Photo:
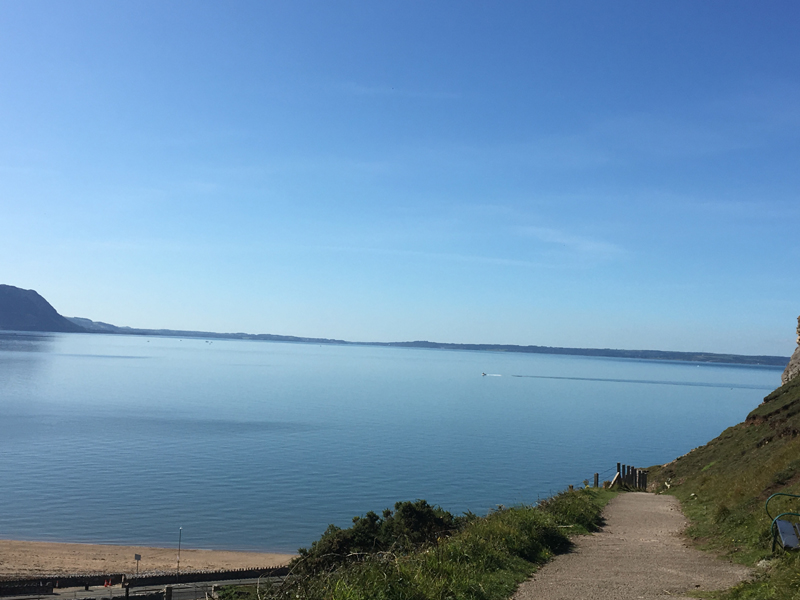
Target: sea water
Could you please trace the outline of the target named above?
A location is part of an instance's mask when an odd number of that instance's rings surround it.
[[[780,382],[781,369],[758,367],[551,355],[88,334],[5,334],[0,335],[0,538],[168,546],[174,546],[181,526],[184,547],[286,551],[309,545],[331,523],[348,527],[352,516],[391,507],[396,501],[422,499],[455,512],[485,513],[500,504],[531,503],[599,473],[610,480],[617,461],[642,467],[673,460],[740,421]]]

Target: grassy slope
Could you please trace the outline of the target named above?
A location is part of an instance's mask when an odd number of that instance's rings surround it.
[[[596,529],[601,523],[601,509],[616,492],[586,489],[562,493],[536,507],[522,506],[500,509],[484,517],[473,517],[458,532],[402,553],[382,552],[365,556],[356,561],[346,561],[317,573],[289,578],[283,586],[266,591],[262,587],[259,599],[253,587],[233,587],[225,589],[220,595],[221,600],[324,600],[430,600],[447,598],[469,600],[500,600],[510,597],[518,585],[555,554],[570,549],[568,533],[584,533]]]
[[[773,558],[771,548],[770,521],[764,510],[764,501],[777,491],[800,494],[800,377],[768,395],[763,403],[750,413],[745,422],[725,430],[719,437],[664,466],[649,468],[650,480],[657,491],[673,494],[679,498],[691,523],[688,534],[706,548],[748,565],[759,565],[756,580],[720,595],[725,598],[800,598],[800,553],[785,553],[778,548]],[[773,515],[786,511],[800,512],[800,499],[779,499],[770,502],[770,510]]]

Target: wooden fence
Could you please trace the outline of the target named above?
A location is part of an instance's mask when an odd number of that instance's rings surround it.
[[[611,486],[619,484],[635,489],[646,490],[647,486],[648,473],[646,470],[637,468],[634,466],[617,463],[616,474],[610,485]]]
[[[647,471],[643,469],[638,469],[634,466],[617,463],[615,476],[612,480],[603,482],[603,488],[609,488],[617,486],[624,486],[628,488],[647,491]],[[599,480],[600,474],[594,472],[593,479],[593,488],[600,488]],[[569,491],[573,491],[575,486],[569,485],[568,487]],[[588,486],[588,479],[583,482]]]

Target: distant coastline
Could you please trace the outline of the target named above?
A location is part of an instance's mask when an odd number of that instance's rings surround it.
[[[0,283],[0,331],[97,333],[192,338],[247,340],[318,344],[372,346],[515,353],[565,355],[630,359],[750,365],[784,368],[789,364],[789,357],[758,355],[743,355],[702,352],[684,352],[653,350],[639,350],[553,347],[549,346],[498,344],[469,344],[420,341],[388,342],[350,341],[337,339],[304,337],[268,334],[228,333],[162,329],[149,329],[122,327],[81,317],[64,317],[45,299],[34,290],[27,290]]]
[[[120,334],[150,336],[290,342],[296,343],[416,348],[433,349],[565,355],[669,361],[751,365],[785,368],[789,361],[789,357],[761,355],[743,355],[702,352],[686,352],[651,350],[601,349],[591,348],[571,348],[529,345],[489,344],[467,344],[421,341],[393,342],[367,342],[267,334],[230,333],[161,329],[148,329],[121,327],[84,318],[67,317],[68,320],[90,333]]]

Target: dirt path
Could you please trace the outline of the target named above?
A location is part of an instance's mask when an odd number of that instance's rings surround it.
[[[622,493],[609,503],[604,513],[606,525],[600,533],[576,538],[575,552],[560,556],[540,569],[533,578],[520,586],[512,600],[549,600],[582,598],[609,600],[687,598],[686,592],[693,591],[722,589],[733,586],[749,576],[749,570],[743,566],[724,561],[690,547],[680,534],[687,524],[676,499],[670,496],[639,493]]]

